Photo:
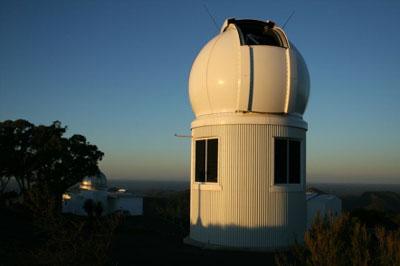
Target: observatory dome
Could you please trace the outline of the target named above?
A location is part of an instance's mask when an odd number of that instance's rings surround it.
[[[82,189],[91,190],[106,190],[107,188],[107,179],[105,175],[101,172],[100,172],[97,174],[92,176],[88,176],[84,178],[80,184],[80,188]]]
[[[210,114],[244,112],[287,114],[296,114],[302,117],[308,101],[310,84],[308,69],[302,56],[293,44],[289,42],[283,30],[270,21],[228,19],[224,23],[219,34],[209,41],[199,53],[192,66],[189,81],[189,95],[193,111],[197,117]]]

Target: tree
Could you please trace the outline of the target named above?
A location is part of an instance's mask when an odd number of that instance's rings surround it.
[[[6,176],[0,176],[0,198],[3,195],[7,187],[10,180],[10,178]]]
[[[94,207],[94,212],[96,216],[97,217],[101,217],[103,213],[103,206],[101,202],[96,202],[95,206]]]
[[[112,215],[98,219],[82,219],[78,217],[61,215],[61,213],[52,211],[56,206],[58,202],[44,191],[38,191],[34,189],[26,193],[27,202],[26,206],[32,214],[32,223],[33,235],[41,236],[33,242],[29,240],[25,248],[21,248],[18,244],[9,246],[6,252],[2,257],[1,265],[7,264],[7,257],[10,263],[17,265],[105,265],[116,264],[111,262],[110,256],[111,246],[116,229],[122,221],[122,217],[118,215]],[[16,239],[17,243],[21,243],[30,237],[28,236],[20,239]],[[93,200],[90,199],[93,213]]]
[[[61,126],[61,122],[57,121],[53,122],[50,126],[41,125],[37,126],[25,120],[8,120],[0,123],[0,176],[3,178],[15,178],[22,194],[34,186],[38,189],[49,191],[52,196],[60,198],[67,188],[81,181],[85,176],[97,174],[99,170],[97,161],[101,160],[104,154],[98,150],[97,146],[89,143],[83,135],[74,135],[68,138],[63,136],[68,128]]]
[[[32,170],[33,170],[32,160],[33,154],[33,150],[30,148],[31,144],[34,125],[25,120],[20,120],[12,121],[8,120],[0,123],[0,176],[5,183],[14,177],[18,184],[21,191],[24,191],[30,187],[31,183],[31,179],[33,176]]]
[[[90,217],[93,217],[95,209],[95,204],[93,200],[92,199],[88,199],[84,201],[83,208],[87,214],[89,218]]]

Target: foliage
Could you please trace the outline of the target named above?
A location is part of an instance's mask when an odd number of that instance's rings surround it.
[[[330,216],[321,217],[317,216],[311,228],[305,233],[304,240],[304,244],[296,244],[289,253],[281,253],[276,256],[276,263],[279,265],[304,265],[317,266],[332,265],[354,265],[358,266],[371,265],[400,265],[400,229],[393,231],[389,231],[383,227],[369,228],[357,219],[351,217],[347,212],[338,217]]]
[[[377,238],[378,244],[377,255],[378,253],[377,260],[377,264],[382,265],[400,265],[400,230],[394,231],[387,231],[382,227],[377,228],[375,233]]]
[[[94,213],[96,217],[101,217],[103,213],[103,206],[101,202],[96,202],[95,206],[94,207]]]
[[[94,206],[95,204],[93,200],[92,199],[88,199],[84,201],[83,208],[86,213],[89,216],[87,217],[92,217],[94,213]]]
[[[74,135],[68,138],[63,136],[66,131],[67,127],[62,127],[60,121],[55,121],[49,126],[41,125],[37,126],[25,120],[8,120],[0,123],[0,172],[1,184],[5,184],[11,178],[15,178],[19,186],[21,192],[25,192],[31,189],[33,185],[41,187],[46,187],[51,192],[52,196],[59,196],[68,188],[81,180],[88,175],[96,174],[98,170],[98,161],[102,159],[103,153],[94,145],[87,142],[85,137],[81,135]]]
[[[48,195],[46,191],[40,190],[33,190],[27,193],[26,205],[32,214],[38,242],[37,246],[31,251],[26,251],[21,257],[29,259],[29,264],[48,265],[105,265],[109,263],[110,250],[116,227],[121,223],[122,217],[118,215],[103,217],[93,217],[89,218],[73,216],[65,216],[57,212],[51,211],[57,205],[54,199]]]
[[[155,216],[175,225],[179,228],[180,234],[185,235],[189,232],[189,216],[190,198],[188,190],[183,192],[174,192],[167,195],[162,195],[161,197],[147,198],[145,201],[145,210],[147,210],[147,215],[151,216]]]
[[[10,181],[10,177],[6,176],[1,176],[0,174],[0,196],[4,194],[8,185],[8,184]]]
[[[103,212],[103,207],[101,202],[95,202],[95,201],[91,199],[88,199],[84,201],[83,208],[87,214],[90,218],[94,216],[98,217],[102,217],[101,216]]]

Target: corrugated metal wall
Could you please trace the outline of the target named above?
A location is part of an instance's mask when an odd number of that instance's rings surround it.
[[[191,186],[191,225],[190,238],[208,244],[234,247],[257,248],[274,248],[287,246],[293,242],[295,236],[302,240],[306,224],[305,173],[305,129],[274,125],[268,125],[242,124],[240,125],[216,125],[193,128]],[[274,169],[273,155],[274,137],[288,137],[302,140],[302,185],[292,185],[292,189],[277,188],[273,185]],[[201,185],[194,183],[194,140],[205,137],[219,137],[219,149],[218,184],[208,185]]]

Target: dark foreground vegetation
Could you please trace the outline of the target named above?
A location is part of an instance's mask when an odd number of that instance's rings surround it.
[[[306,233],[304,239],[304,244],[298,244],[291,248],[290,252],[282,253],[276,255],[276,263],[279,265],[342,265],[400,265],[400,229],[389,230],[382,226],[377,226],[374,228],[367,227],[365,223],[350,214],[346,213],[338,217],[317,217],[312,227]]]
[[[98,217],[94,215],[89,217],[82,217],[45,211],[52,209],[48,204],[52,205],[51,201],[43,201],[41,196],[33,195],[27,203],[1,208],[0,233],[1,237],[0,246],[0,265],[218,265],[224,264],[239,265],[273,265],[275,260],[274,254],[230,251],[211,251],[185,245],[182,240],[189,233],[189,195],[187,191],[174,193],[160,197],[144,198],[144,215],[136,217],[122,216],[118,215]]]
[[[296,245],[286,252],[272,253],[205,250],[183,244],[183,238],[189,233],[189,191],[144,198],[144,215],[136,217],[125,217],[118,215],[80,217],[46,211],[51,209],[51,201],[43,201],[43,197],[35,195],[26,199],[26,203],[1,208],[1,233],[0,251],[1,265],[150,265],[219,265],[223,264],[238,265],[400,265],[400,236],[398,214],[383,210],[375,210],[359,208],[337,218],[329,217],[316,219],[312,228],[305,236],[305,244]]]
[[[104,265],[109,258],[109,252],[116,227],[122,222],[122,217],[118,215],[114,215],[106,217],[96,216],[80,217],[73,215],[67,215],[55,210],[56,202],[44,192],[31,191],[25,195],[23,204],[15,204],[7,207],[3,205],[1,209],[0,233],[1,237],[0,246],[0,265]]]

